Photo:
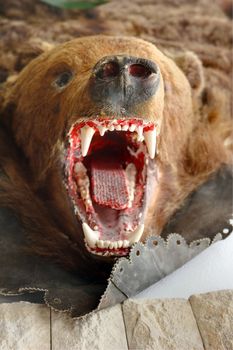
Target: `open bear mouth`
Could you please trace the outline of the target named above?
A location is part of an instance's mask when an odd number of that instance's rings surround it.
[[[95,118],[97,119],[78,122],[72,125],[67,137],[65,169],[65,184],[74,207],[75,212],[82,224],[86,246],[90,253],[105,256],[123,256],[128,254],[130,246],[139,241],[144,231],[144,215],[153,181],[149,181],[156,173],[154,158],[156,154],[156,124],[136,118],[131,119]]]

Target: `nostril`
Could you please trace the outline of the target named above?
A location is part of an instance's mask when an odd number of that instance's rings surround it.
[[[145,78],[149,77],[152,73],[152,71],[147,67],[141,64],[133,64],[129,66],[129,74],[134,77],[141,78],[145,79]]]
[[[102,78],[112,78],[118,76],[120,72],[120,68],[117,62],[109,62],[105,64],[102,69]]]
[[[104,112],[111,113],[122,115],[128,111],[133,112],[133,107],[147,100],[155,95],[160,83],[160,70],[158,65],[152,60],[141,57],[131,56],[121,54],[119,55],[105,56],[98,61],[93,68],[89,83],[90,95],[94,102],[97,102],[101,107]]]

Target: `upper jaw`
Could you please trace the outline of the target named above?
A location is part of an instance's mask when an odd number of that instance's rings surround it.
[[[69,132],[69,136],[71,134],[73,126],[76,124],[81,133],[81,148],[83,158],[87,155],[92,139],[93,135],[97,132],[102,136],[108,131],[128,131],[137,133],[137,138],[139,142],[145,141],[150,158],[153,159],[155,158],[157,145],[156,144],[156,138],[159,132],[157,122],[147,121],[142,118],[125,118],[121,117],[119,118],[99,117],[91,118],[81,118],[77,124],[77,122],[72,125]]]
[[[65,183],[70,197],[74,205],[75,211],[82,223],[84,237],[88,251],[94,254],[108,256],[120,256],[128,254],[129,247],[140,240],[144,231],[144,214],[148,204],[146,200],[149,192],[147,186],[149,175],[154,165],[154,160],[156,153],[156,137],[158,129],[156,124],[152,122],[148,122],[140,118],[122,119],[105,118],[85,119],[80,122],[76,122],[71,128],[68,134],[68,141],[69,145],[67,149],[65,179]],[[138,160],[143,158],[144,164],[135,168],[134,164],[126,159],[124,166],[124,174],[127,183],[124,186],[127,192],[124,203],[118,202],[115,195],[111,209],[105,197],[102,204],[100,198],[93,199],[93,185],[87,175],[90,171],[87,165],[87,161],[95,151],[93,144],[96,137],[103,138],[107,135],[111,136],[112,132],[121,135],[121,132],[130,139],[134,140],[137,147],[133,149],[133,143],[127,146],[129,156],[136,164]],[[111,216],[114,210],[118,210],[120,217],[115,226],[108,229],[96,216],[95,210],[100,209],[101,205],[105,206],[109,207]],[[104,212],[108,213],[108,209],[105,207]],[[117,175],[117,181],[121,178]]]

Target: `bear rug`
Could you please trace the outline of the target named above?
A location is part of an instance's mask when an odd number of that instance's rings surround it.
[[[28,1],[17,2],[12,0],[2,6],[0,21],[2,35],[0,61],[0,234],[1,256],[0,291],[2,295],[12,296],[29,292],[37,302],[43,301],[56,309],[69,312],[74,316],[80,316],[95,309],[105,290],[114,287],[114,301],[134,295],[176,269],[220,238],[224,238],[231,232],[232,192],[232,168],[231,85],[230,74],[232,63],[230,52],[232,40],[231,23],[216,0],[210,7],[208,1],[195,1],[188,5],[181,0],[173,2],[150,1],[143,5],[138,1],[129,2],[112,1],[93,10],[84,12],[55,10],[45,4]],[[156,268],[151,266],[153,253],[159,258]],[[135,281],[132,285],[127,289],[127,280]],[[106,34],[102,36],[85,36],[97,33]],[[25,20],[25,13],[31,14]],[[82,38],[66,42],[76,37]]]

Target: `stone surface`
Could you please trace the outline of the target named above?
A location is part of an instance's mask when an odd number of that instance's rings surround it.
[[[122,314],[121,305],[116,305],[117,306],[97,312],[80,319],[71,319],[66,313],[59,313],[52,311],[52,349],[55,350],[89,350],[87,349],[96,350],[128,350],[123,319]]]
[[[24,302],[7,304],[0,304],[0,350],[50,350],[50,309],[44,305],[31,304]]]
[[[90,314],[80,319],[73,319],[66,313],[60,313],[50,310],[47,306],[23,302],[6,304],[0,304],[0,350],[90,350],[202,350],[233,350],[233,291],[212,292],[205,294],[192,296],[189,301],[182,299],[127,300],[123,305],[119,305]]]
[[[188,301],[179,299],[167,299],[163,300],[139,300],[135,301],[129,300],[124,303],[123,308],[123,314],[126,326],[126,330],[129,347],[130,350],[192,350],[203,350],[202,340],[201,339],[192,310]]]
[[[205,350],[233,350],[233,290],[229,291],[225,291],[215,292],[204,294],[191,296],[190,300],[191,306],[199,328],[204,344]]]

